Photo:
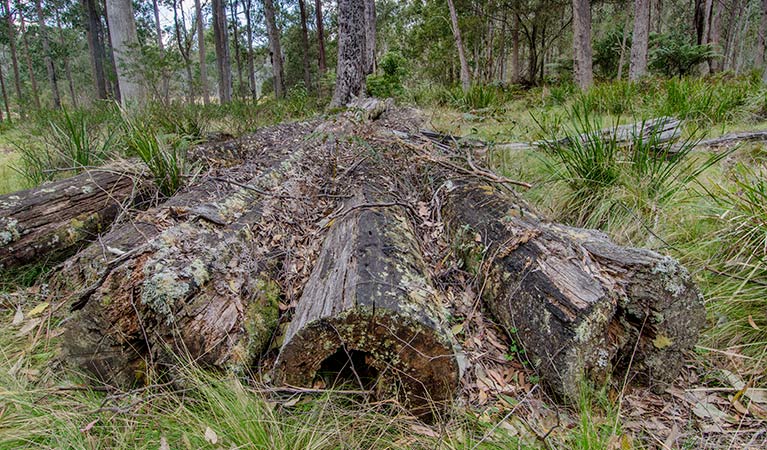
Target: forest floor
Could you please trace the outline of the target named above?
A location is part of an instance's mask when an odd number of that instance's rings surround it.
[[[581,400],[565,407],[548,397],[538,383],[538,376],[525,362],[519,345],[489,319],[456,321],[454,331],[468,355],[482,361],[465,380],[462,393],[449,413],[435,424],[424,424],[390,402],[373,402],[331,391],[279,393],[252,378],[221,377],[190,365],[185,368],[191,387],[183,393],[172,392],[160,383],[131,391],[91,389],[85,377],[55,360],[62,325],[60,305],[48,303],[45,283],[26,287],[45,269],[36,268],[14,280],[4,279],[0,288],[0,430],[0,448],[190,448],[546,448],[550,449],[729,448],[767,448],[767,272],[763,264],[767,229],[767,182],[764,177],[767,151],[763,144],[748,144],[735,148],[689,152],[681,164],[660,166],[637,177],[619,151],[606,162],[620,168],[618,180],[607,188],[568,184],[565,161],[540,150],[498,151],[492,143],[535,140],[576,133],[571,93],[562,102],[544,88],[515,100],[473,106],[429,103],[423,110],[429,127],[439,132],[483,140],[491,145],[476,150],[485,163],[504,175],[534,184],[522,194],[549,218],[579,226],[600,227],[622,244],[655,249],[680,259],[696,277],[706,300],[709,325],[674,386],[636,389],[626,379],[608,380],[601,386],[584,386]],[[752,113],[754,105],[746,100],[726,112],[680,107],[677,116],[689,117],[684,136],[714,136],[737,130],[767,130],[763,116]],[[587,120],[591,126],[607,126],[655,117],[674,110],[648,107],[642,111],[623,111],[619,108],[597,108]],[[25,179],[9,166],[18,164],[23,154],[0,147],[0,193],[22,187]],[[698,173],[712,154],[727,153]],[[748,97],[764,102],[765,91],[757,89]],[[659,182],[648,186],[639,181],[648,178]],[[616,86],[614,97],[621,98],[621,86]]]

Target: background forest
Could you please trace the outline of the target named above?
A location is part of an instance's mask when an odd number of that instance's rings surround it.
[[[767,448],[767,154],[764,137],[720,145],[706,140],[742,132],[767,132],[767,0],[373,0],[367,1],[363,95],[394,98],[398,104],[420,109],[432,130],[482,148],[483,162],[502,175],[533,184],[520,194],[549,218],[573,226],[601,229],[620,244],[649,248],[677,258],[691,271],[706,300],[707,327],[676,388],[661,394],[626,389],[626,380],[606,380],[603,385],[585,386],[577,404],[561,406],[542,393],[513,336],[503,336],[504,360],[518,368],[515,395],[493,392],[491,374],[478,375],[471,402],[435,424],[424,424],[397,407],[326,392],[275,398],[266,386],[186,367],[190,394],[179,396],[154,384],[135,391],[105,392],[85,388],[81,376],[52,365],[58,322],[45,329],[26,326],[54,308],[43,300],[50,263],[1,274],[0,289],[0,448],[570,448],[593,449],[672,448]],[[337,113],[346,102],[338,100],[339,9],[343,1],[267,0],[1,0],[0,19],[0,195],[26,189],[124,158],[142,159],[167,197],[197,173],[186,153],[201,142],[252,133],[278,123]],[[580,142],[575,136],[666,116],[681,121],[677,142],[659,144],[660,133],[621,147],[613,140]],[[457,316],[452,330],[463,339],[479,331]],[[570,137],[569,145],[518,146],[514,143],[549,142]]]

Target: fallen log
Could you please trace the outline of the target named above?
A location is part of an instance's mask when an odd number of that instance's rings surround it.
[[[85,243],[92,240],[109,228],[118,215],[137,201],[153,197],[156,189],[150,179],[141,174],[137,167],[129,165],[115,166],[90,170],[76,176],[23,191],[0,196],[0,269],[8,269],[40,261],[54,262],[70,255]]]
[[[512,198],[490,185],[475,182],[449,183],[442,214],[454,239],[454,248],[461,253],[468,267],[484,276],[485,288],[483,295],[485,304],[511,335],[521,343],[527,356],[537,369],[544,383],[563,398],[576,401],[582,379],[601,382],[614,372],[630,370],[629,376],[645,382],[671,383],[678,374],[684,361],[684,354],[694,346],[705,321],[705,312],[702,300],[687,271],[673,259],[648,250],[621,247],[611,242],[603,233],[543,222]]]
[[[609,127],[590,133],[585,133],[572,137],[566,137],[554,140],[544,140],[529,142],[507,142],[493,143],[492,147],[496,150],[517,151],[546,149],[555,146],[568,146],[577,141],[583,144],[597,140],[613,142],[620,147],[630,146],[636,141],[640,139],[645,142],[652,139],[653,144],[658,145],[677,140],[681,135],[681,121],[671,117],[662,117],[634,123]],[[435,142],[448,145],[456,144],[471,147],[487,147],[489,144],[480,140],[438,133],[428,130],[421,130],[421,135]]]
[[[303,141],[312,129],[309,125],[293,124],[270,134],[264,157],[270,163],[259,170],[252,164],[243,172],[251,172],[251,178],[241,182],[232,180],[236,189],[212,190],[211,179],[193,187],[104,236],[100,241],[69,260],[58,277],[70,292],[73,281],[85,287],[75,297],[71,305],[73,313],[66,327],[63,359],[88,371],[104,383],[129,387],[146,380],[150,373],[168,370],[188,359],[204,366],[243,372],[249,368],[271,338],[278,316],[279,287],[273,280],[268,262],[252,237],[262,215],[262,203],[272,190],[281,184],[295,164],[313,147]],[[281,150],[275,153],[272,145],[279,145]]]
[[[447,313],[429,279],[416,236],[405,209],[396,202],[379,195],[360,194],[346,204],[340,217],[333,219],[317,262],[287,330],[275,367],[276,382],[295,386],[336,385],[340,382],[351,382],[357,388],[400,397],[404,405],[419,416],[430,416],[434,408],[440,408],[454,396],[459,378],[457,353],[449,327],[446,322]]]
[[[730,133],[714,138],[701,140],[695,144],[695,148],[714,148],[735,145],[747,142],[767,142],[767,131],[755,131],[753,132],[738,132]]]

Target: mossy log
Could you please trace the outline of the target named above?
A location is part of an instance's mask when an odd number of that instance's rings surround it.
[[[127,387],[141,382],[148,372],[169,368],[188,358],[205,366],[237,371],[248,369],[269,341],[277,324],[279,288],[271,276],[267,261],[253,235],[261,219],[262,200],[285,180],[294,164],[312,147],[303,141],[312,128],[293,124],[294,135],[280,137],[282,150],[263,157],[269,164],[251,165],[229,174],[234,182],[244,170],[252,178],[235,182],[236,189],[229,189],[231,183],[208,180],[194,186],[103,236],[101,240],[68,260],[56,278],[62,290],[81,289],[72,302],[73,314],[67,324],[64,342],[65,360],[86,369],[103,382]]]
[[[478,183],[448,183],[449,189],[443,204],[443,215],[455,245],[469,268],[485,276],[484,302],[497,319],[524,348],[527,357],[538,370],[543,382],[565,399],[575,400],[584,378],[601,383],[612,373],[630,370],[628,379],[664,384],[673,381],[682,367],[685,353],[693,347],[705,322],[705,312],[702,298],[685,269],[675,260],[652,251],[618,246],[598,231],[573,228],[541,221],[518,201],[490,185]]]
[[[72,254],[85,243],[94,239],[109,228],[116,217],[136,200],[152,197],[155,190],[153,182],[138,174],[136,167],[115,167],[87,171],[76,176],[23,191],[0,196],[0,269],[8,269],[36,262],[54,262]]]
[[[451,400],[459,379],[457,354],[446,318],[446,311],[429,278],[407,210],[378,195],[359,194],[348,202],[339,217],[332,220],[318,260],[305,287],[287,331],[275,367],[275,382],[296,386],[333,385],[348,381],[359,389],[372,390],[381,395],[397,393],[405,405],[418,415],[430,415],[431,407]]]

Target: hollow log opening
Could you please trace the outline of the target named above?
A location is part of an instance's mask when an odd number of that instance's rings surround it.
[[[369,363],[373,357],[371,353],[352,349],[350,350],[343,346],[323,361],[317,373],[317,378],[314,383],[321,382],[324,386],[334,388],[346,385],[365,390],[370,390],[374,388],[379,378],[379,371]]]

